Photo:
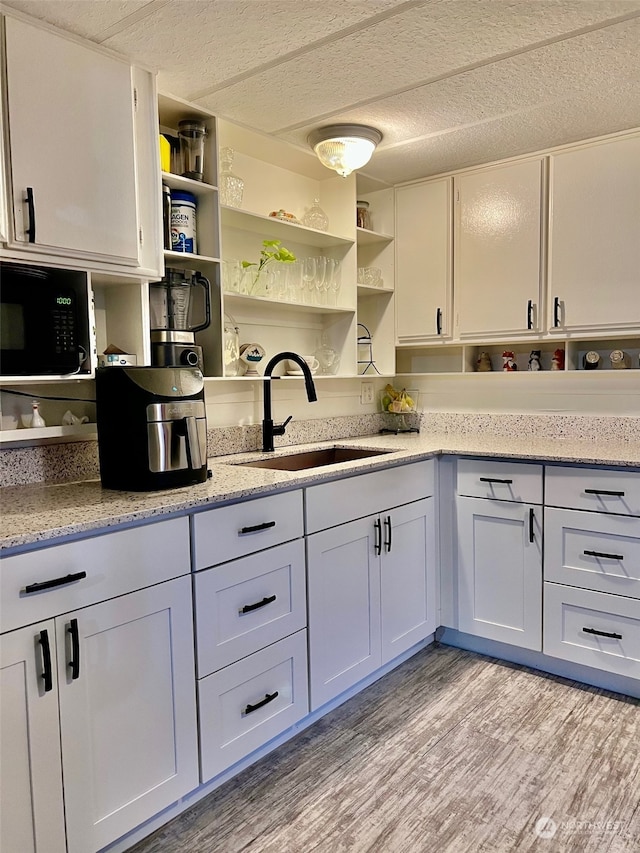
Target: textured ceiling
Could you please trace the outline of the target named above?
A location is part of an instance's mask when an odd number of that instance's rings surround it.
[[[344,121],[371,124],[383,132],[383,141],[364,172],[387,183],[396,183],[640,125],[640,0],[356,0],[8,0],[7,5],[98,43],[157,69],[159,89],[195,102],[218,115],[304,147],[310,130],[323,124]]]

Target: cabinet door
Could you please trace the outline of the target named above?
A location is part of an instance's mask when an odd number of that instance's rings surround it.
[[[433,499],[429,498],[397,508],[381,516],[383,536],[383,553],[381,561],[381,617],[382,663],[388,662],[433,632],[436,626],[435,529]]]
[[[138,260],[138,230],[136,208],[136,176],[134,158],[133,94],[130,65],[43,29],[7,17],[6,26],[7,95],[13,196],[14,245],[59,254],[69,252],[136,265]],[[26,190],[31,189],[33,204],[30,216]],[[36,230],[28,236],[30,226]]]
[[[55,668],[56,654],[54,634],[55,626],[52,620],[3,635],[0,639],[0,693],[1,697],[0,734],[0,850],[24,853],[66,853],[58,712],[58,686]],[[45,645],[48,641],[51,660],[51,681],[47,685],[42,677],[46,658]]]
[[[640,136],[635,136],[551,156],[550,187],[551,199],[549,261],[549,328],[562,332],[575,329],[637,329],[640,324],[640,160]]]
[[[396,326],[398,340],[428,340],[451,335],[451,183],[450,178],[399,188],[396,195]]]
[[[86,853],[97,850],[139,825],[197,786],[198,782],[194,663],[190,576],[184,577],[61,616],[56,620],[60,689],[60,712],[68,845],[69,853]],[[77,642],[71,632],[75,623]],[[70,662],[76,662],[76,674]]]
[[[457,497],[459,629],[463,632],[535,650],[541,650],[541,602],[542,590],[541,509],[528,504]]]
[[[541,204],[543,189],[543,163],[541,159],[492,168],[455,178],[455,230],[454,293],[457,336],[464,337],[511,333],[536,332],[540,330],[539,317],[541,285]]]
[[[376,516],[358,520],[308,536],[307,551],[311,710],[315,710],[381,666],[380,611],[380,562],[376,546]]]

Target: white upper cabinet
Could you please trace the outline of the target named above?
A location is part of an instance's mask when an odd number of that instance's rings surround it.
[[[396,195],[396,319],[397,337],[399,341],[434,340],[451,336],[451,178],[438,180],[399,188]]]
[[[47,30],[12,18],[6,18],[6,64],[11,186],[13,195],[10,245],[21,250],[80,258],[91,258],[132,267],[138,267],[140,239],[136,202],[134,91],[130,64]]]
[[[478,170],[455,178],[455,224],[454,261],[455,337],[463,338],[528,334],[540,333],[542,203],[544,187],[542,158]]]
[[[640,321],[640,136],[635,135],[568,151],[551,156],[550,179],[549,310],[548,329],[561,333],[584,329],[638,329]]]

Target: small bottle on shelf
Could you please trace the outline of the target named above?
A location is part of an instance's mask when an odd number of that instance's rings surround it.
[[[45,427],[46,423],[39,411],[39,404],[37,400],[32,401],[32,415],[30,423],[30,428],[38,428]]]

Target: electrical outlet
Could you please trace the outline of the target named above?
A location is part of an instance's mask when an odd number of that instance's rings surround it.
[[[360,403],[364,405],[374,404],[374,384],[371,382],[361,382]]]

